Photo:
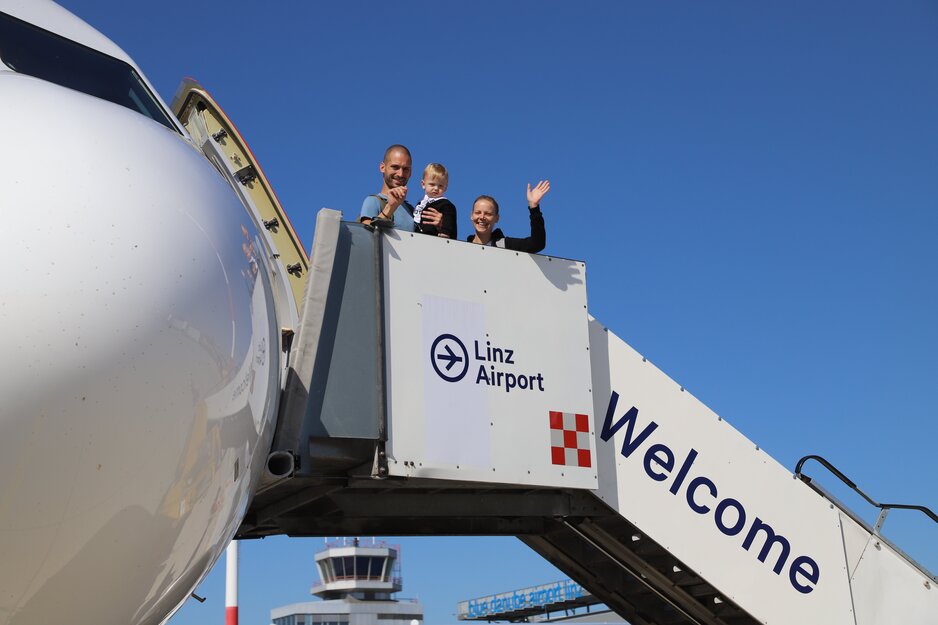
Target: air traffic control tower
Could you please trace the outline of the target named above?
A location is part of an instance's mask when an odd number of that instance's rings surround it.
[[[271,622],[276,625],[415,625],[423,622],[423,607],[417,600],[392,598],[393,594],[403,589],[400,564],[400,548],[380,542],[362,543],[357,538],[328,544],[325,550],[317,554],[315,558],[321,580],[309,591],[323,600],[292,604],[276,608],[271,611]]]

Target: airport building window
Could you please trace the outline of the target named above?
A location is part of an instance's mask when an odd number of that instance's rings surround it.
[[[8,15],[0,11],[0,59],[10,69],[118,104],[142,114],[173,130],[177,129],[135,70],[127,63]]]
[[[335,581],[336,577],[331,558],[321,561],[321,570],[324,582],[329,583]]]
[[[371,560],[369,577],[372,579],[381,580],[383,579],[383,575],[384,563],[387,558],[379,557],[373,557]]]
[[[339,580],[347,580],[352,579],[376,581],[387,581],[386,564],[389,558],[381,556],[344,556],[325,559],[319,563],[319,567],[322,580],[327,583]]]
[[[273,625],[349,625],[349,616],[344,614],[292,614],[284,617],[273,619]],[[418,619],[423,617],[414,617]]]

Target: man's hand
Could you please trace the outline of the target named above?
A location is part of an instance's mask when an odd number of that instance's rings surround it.
[[[384,213],[390,219],[393,215],[395,210],[405,201],[407,193],[407,187],[405,186],[389,189],[388,194],[388,201],[384,209]]]
[[[549,191],[550,187],[549,181],[545,180],[542,180],[532,189],[530,182],[527,186],[527,196],[529,208],[533,208],[539,205],[540,201],[545,194]]]
[[[439,227],[442,221],[442,213],[441,213],[431,206],[426,206],[421,213],[421,220],[422,224],[436,226],[434,227]]]

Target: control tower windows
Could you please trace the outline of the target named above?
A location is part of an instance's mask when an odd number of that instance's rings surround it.
[[[325,559],[319,562],[321,577],[327,584],[339,580],[353,580],[388,581],[389,558],[381,556],[342,556]]]

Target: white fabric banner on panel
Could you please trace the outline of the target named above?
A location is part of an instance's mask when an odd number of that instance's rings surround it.
[[[434,406],[433,418],[427,420],[425,441],[426,459],[432,465],[454,464],[458,466],[484,470],[491,466],[491,428],[488,421],[479,417],[490,413],[488,397],[483,388],[477,384],[459,384],[462,378],[473,374],[469,370],[470,355],[460,336],[483,336],[485,327],[484,307],[480,304],[442,298],[426,295],[421,300],[423,341],[422,348],[425,353],[432,354],[430,367],[424,367],[424,406]]]

